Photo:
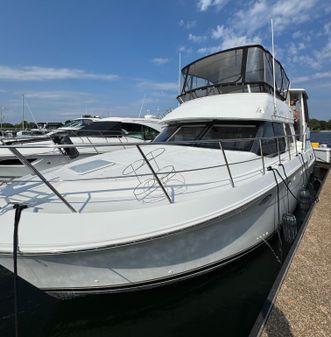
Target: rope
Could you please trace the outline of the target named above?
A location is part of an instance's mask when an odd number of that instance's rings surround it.
[[[14,276],[13,282],[14,290],[14,310],[15,316],[14,314],[15,324],[15,336],[18,337],[19,332],[18,325],[18,296],[17,275],[18,277],[17,268],[17,263],[18,241],[18,229],[22,211],[29,206],[22,204],[14,204],[13,208],[15,209],[14,233],[13,236],[13,254]]]
[[[283,170],[285,178],[285,180],[287,183],[288,184],[289,184],[289,180],[287,175],[286,172],[284,164],[280,163],[279,166],[281,166]],[[287,187],[287,212],[291,211],[290,210],[289,197],[289,190]]]
[[[287,183],[281,175],[278,170],[279,169],[276,169],[271,167],[267,169],[270,169],[268,170],[276,171],[276,172],[282,180],[288,191],[293,196],[298,203],[299,201],[299,200],[293,193],[289,187]],[[287,176],[286,178],[288,179]]]

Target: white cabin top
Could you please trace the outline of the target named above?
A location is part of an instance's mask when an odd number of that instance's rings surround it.
[[[275,59],[275,90],[274,90],[273,67],[273,56],[260,45],[251,45],[226,50],[204,57],[193,62],[182,69],[182,88],[181,93],[177,98],[181,105],[164,117],[163,122],[168,123],[218,119],[227,120],[255,120],[293,123],[293,113],[287,101],[290,82],[281,64]]]

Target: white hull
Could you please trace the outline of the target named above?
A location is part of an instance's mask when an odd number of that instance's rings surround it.
[[[27,254],[18,258],[18,272],[21,277],[37,287],[45,290],[55,296],[62,296],[66,294],[79,295],[89,293],[125,291],[134,288],[144,288],[177,281],[207,271],[219,265],[230,261],[256,247],[269,237],[277,230],[278,218],[276,186],[254,200],[227,214],[185,229],[139,241],[99,249],[49,254]],[[297,195],[302,186],[303,179],[301,174],[307,174],[312,170],[311,160],[309,171],[305,173],[301,166],[288,177],[292,181],[291,188],[292,192]],[[288,211],[286,189],[281,182],[280,187],[280,215]],[[13,261],[11,255],[1,255],[0,263],[12,271]],[[296,207],[296,200],[290,195],[290,212]]]

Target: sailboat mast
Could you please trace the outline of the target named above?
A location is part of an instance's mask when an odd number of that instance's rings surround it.
[[[24,130],[25,127],[24,122],[25,117],[24,104],[25,106],[24,101],[24,94],[22,94],[22,129]]]

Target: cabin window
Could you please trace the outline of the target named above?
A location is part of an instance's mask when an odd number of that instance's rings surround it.
[[[91,124],[78,131],[74,132],[77,136],[83,136],[81,137],[88,136],[122,136],[121,126],[121,122],[95,122]]]
[[[144,131],[144,140],[152,140],[156,138],[159,133],[160,132],[150,127],[144,125],[143,127]]]
[[[212,125],[201,139],[206,140],[216,140],[220,139],[224,140],[222,143],[222,148],[230,150],[247,151],[251,151],[252,147],[254,141],[248,139],[256,137],[258,127],[257,123],[248,124],[230,124],[226,123],[218,124],[218,123]],[[219,148],[219,142],[209,143],[208,147]],[[229,141],[233,139],[235,141]]]
[[[285,136],[283,124],[279,123],[273,123],[273,125],[275,137],[280,137],[282,138],[277,138],[278,140],[278,145],[280,153],[281,153],[285,152],[286,148]],[[276,141],[276,146],[277,144],[277,139]]]
[[[280,123],[253,121],[223,121],[225,122],[216,121],[207,123],[203,123],[179,125],[178,124],[167,126],[155,140],[155,142],[167,142],[198,141],[187,144],[192,146],[203,147],[218,149],[221,148],[219,142],[222,141],[222,147],[227,150],[242,151],[252,152],[261,156],[259,138],[261,141],[264,156],[277,156],[279,147],[279,153],[285,152],[286,148],[284,125]],[[277,142],[275,137],[279,137]]]
[[[143,126],[139,124],[129,123],[122,123],[121,129],[124,136],[132,137],[133,138],[144,139]]]
[[[181,125],[172,125],[165,128],[155,140],[155,142],[165,142],[197,141],[199,142],[190,144],[195,146],[220,149],[219,141],[223,139],[222,145],[224,149],[243,151],[253,151],[252,148],[255,141],[253,139],[249,141],[249,138],[255,138],[258,130],[260,122],[242,122],[238,123],[234,122],[212,122],[208,123],[191,124]],[[239,141],[240,138],[244,140]]]
[[[178,127],[178,125],[170,125],[166,127],[161,131],[161,132],[154,140],[154,142],[161,142],[159,143],[165,142],[169,139],[171,135],[173,135],[176,130]]]
[[[266,156],[273,156],[277,155],[277,147],[276,142],[274,138],[274,130],[271,122],[265,122],[264,124],[263,122],[263,127],[261,130],[262,135],[261,136],[263,137],[262,142],[263,154]]]
[[[199,124],[195,125],[185,125],[180,127],[172,134],[168,140],[169,141],[179,142],[182,141],[190,141],[197,140],[206,126],[205,124]]]
[[[158,131],[153,129],[153,128],[140,124],[130,123],[122,123],[122,129],[123,135],[144,140],[152,140],[157,136],[158,132]]]

